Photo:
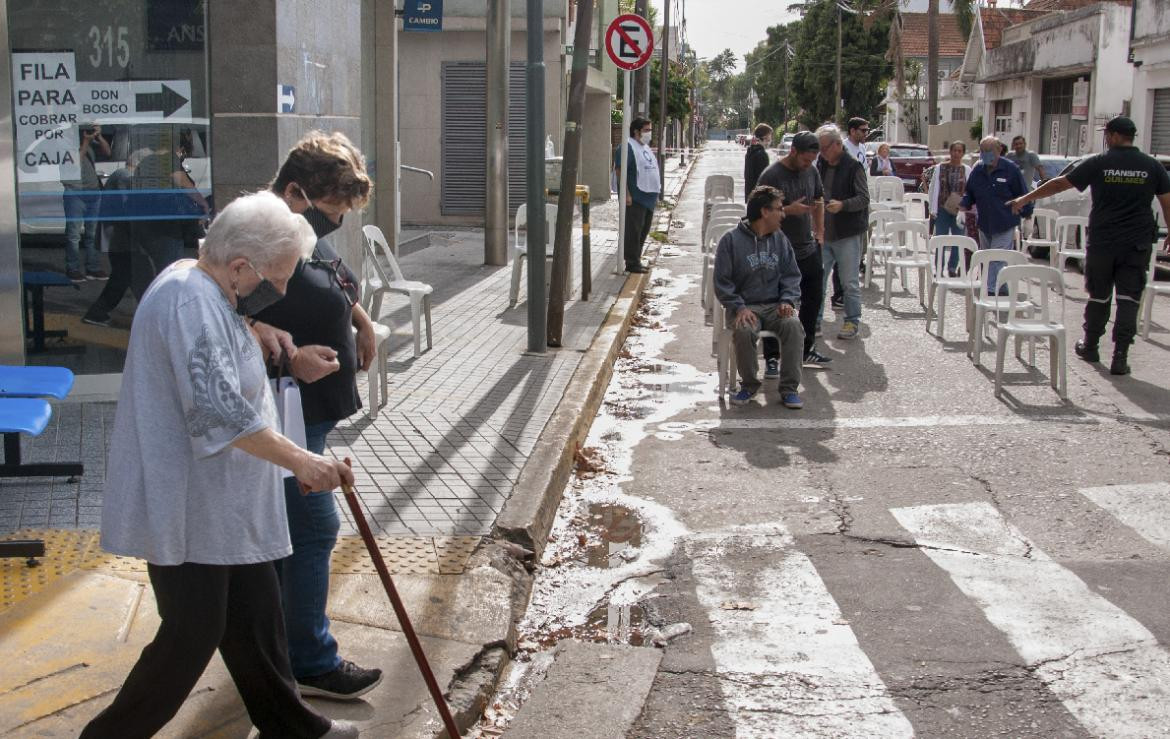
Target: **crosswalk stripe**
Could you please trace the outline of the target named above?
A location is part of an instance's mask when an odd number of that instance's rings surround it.
[[[699,601],[707,609],[715,636],[711,649],[720,677],[720,685],[739,738],[793,736],[816,737],[913,737],[913,729],[888,694],[887,688],[864,652],[809,558],[797,550],[790,534],[774,524],[765,531],[759,528],[733,530],[691,538],[685,545],[691,557]],[[745,560],[760,563],[749,572],[742,572]]]
[[[1115,737],[1147,737],[1165,734],[1167,702],[1170,698],[1170,653],[1158,646],[1154,635],[1137,621],[1093,591],[1073,573],[1048,557],[988,503],[967,503],[891,509],[897,521],[908,530],[930,558],[948,573],[960,590],[979,605],[990,622],[1004,634],[1035,673],[1093,735]]]
[[[1160,483],[1117,485],[1082,489],[1080,493],[1110,513],[1121,522],[1130,527],[1155,546],[1170,551],[1170,484]]]

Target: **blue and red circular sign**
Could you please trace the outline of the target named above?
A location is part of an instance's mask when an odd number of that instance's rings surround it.
[[[654,46],[654,37],[652,29],[645,19],[635,14],[623,14],[615,18],[608,27],[605,36],[605,44],[607,53],[616,66],[627,71],[634,71],[648,63],[652,55]]]

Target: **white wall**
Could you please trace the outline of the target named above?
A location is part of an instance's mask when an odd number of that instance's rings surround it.
[[[1170,88],[1170,38],[1164,37],[1152,43],[1146,43],[1135,48],[1135,61],[1142,62],[1141,66],[1135,67],[1131,107],[1131,117],[1138,129],[1135,143],[1139,148],[1148,151],[1149,141],[1148,135],[1152,124],[1153,90],[1161,88]],[[1170,151],[1148,152],[1148,153],[1170,155]],[[1170,19],[1170,11],[1164,15]]]

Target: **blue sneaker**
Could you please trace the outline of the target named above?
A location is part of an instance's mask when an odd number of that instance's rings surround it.
[[[744,389],[740,389],[735,395],[730,398],[730,402],[732,405],[741,406],[745,405],[755,396],[756,392],[750,392]]]
[[[803,401],[796,392],[781,392],[781,400],[784,406],[791,409],[802,409],[804,404]]]

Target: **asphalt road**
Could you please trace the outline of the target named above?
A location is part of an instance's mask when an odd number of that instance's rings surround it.
[[[833,358],[831,371],[804,371],[802,411],[780,406],[773,380],[748,407],[717,403],[710,328],[699,305],[701,200],[707,174],[741,174],[743,148],[708,147],[685,190],[645,308],[591,435],[601,473],[571,485],[522,630],[533,658],[564,635],[639,644],[673,624],[688,623],[692,631],[669,641],[636,721],[620,730],[630,737],[1165,736],[1170,681],[1170,417],[1165,370],[1170,342],[1170,300],[1156,305],[1154,333],[1131,350],[1132,377],[1115,378],[1071,354],[1085,304],[1080,274],[1068,268],[1065,322],[1070,328],[1068,403],[1047,385],[1048,352],[1040,348],[1035,369],[1008,358],[1004,400],[993,397],[994,347],[977,368],[968,357],[961,300],[950,301],[946,340],[926,333],[915,280],[906,292],[895,279],[892,311],[882,307],[878,285],[865,290],[861,338],[837,341],[840,320],[829,311],[819,350]]]

